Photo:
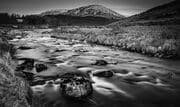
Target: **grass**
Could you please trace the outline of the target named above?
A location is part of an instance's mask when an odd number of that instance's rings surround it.
[[[22,78],[15,76],[15,73],[12,67],[13,63],[12,64],[11,56],[15,50],[12,49],[12,45],[9,44],[6,38],[1,35],[0,38],[0,107],[30,107],[28,102],[27,100],[28,96],[28,92],[30,89],[28,85]]]
[[[136,52],[152,56],[164,58],[179,58],[180,54],[180,36],[179,38],[180,30],[180,26],[178,25],[153,25],[149,26],[128,26],[124,27],[118,26],[109,28],[101,27],[92,28],[70,27],[61,27],[53,31],[55,37],[57,37],[65,39],[75,39],[83,41],[85,41],[97,44],[109,46],[114,46],[119,48],[122,49],[134,52]]]

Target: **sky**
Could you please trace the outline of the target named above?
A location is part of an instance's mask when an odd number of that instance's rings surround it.
[[[162,4],[167,3],[174,0],[0,0],[0,12],[4,12],[22,14],[26,15],[29,14],[38,14],[45,11],[49,10],[60,9],[71,9],[87,5],[95,4],[104,5],[104,6],[113,10],[123,15],[128,16],[129,16],[140,13],[151,8]]]

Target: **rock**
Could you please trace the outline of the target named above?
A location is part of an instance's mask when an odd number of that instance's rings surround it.
[[[21,64],[16,67],[16,71],[22,71],[26,69],[28,70],[32,70],[34,66],[34,59],[24,58],[22,59],[25,60],[24,63]]]
[[[30,82],[34,79],[34,74],[30,72],[20,71],[22,72],[15,72],[15,75],[19,77],[21,77]]]
[[[99,69],[101,70],[96,70],[92,72],[93,76],[104,77],[112,77],[114,74],[114,72],[110,70],[106,69]]]
[[[96,62],[92,65],[104,66],[108,64],[108,62],[104,60],[96,60]]]
[[[0,36],[0,57],[1,57],[7,54],[8,51],[9,53],[10,48],[10,44],[8,42],[6,38]]]
[[[32,81],[34,78],[34,74],[30,72],[21,72],[26,76],[23,78],[29,81]]]
[[[78,50],[74,50],[74,52],[81,52],[79,53],[84,52],[88,52],[88,50],[82,49],[76,49]]]
[[[25,46],[21,46],[17,49],[26,50],[31,49],[33,48]]]
[[[35,65],[36,71],[37,73],[38,71],[38,73],[48,69],[48,67],[44,64],[37,64]]]
[[[91,81],[88,81],[90,80],[82,75],[78,75],[80,74],[74,72],[72,73],[67,73],[61,76],[61,84],[60,82],[61,86],[62,93],[65,97],[72,98],[80,98],[85,97],[92,93],[93,90]]]

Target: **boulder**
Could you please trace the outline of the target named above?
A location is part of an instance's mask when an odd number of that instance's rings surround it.
[[[65,97],[72,98],[82,98],[87,96],[91,94],[93,90],[91,81],[89,81],[89,79],[82,75],[76,74],[78,73],[72,72],[74,73],[67,73],[61,76],[61,82],[60,84],[62,93]]]
[[[1,57],[10,51],[10,45],[7,40],[6,38],[0,36],[0,57]]]
[[[24,62],[16,67],[16,71],[22,71],[26,69],[27,70],[32,70],[34,66],[34,59],[25,58],[21,59],[25,61]]]
[[[92,72],[93,76],[104,77],[112,77],[114,74],[114,72],[110,70],[106,69],[99,69],[101,70],[96,70]]]
[[[104,60],[96,60],[96,62],[92,65],[104,66],[108,64],[108,62]]]
[[[33,48],[26,46],[25,46],[21,46],[17,49],[24,50],[28,50]]]
[[[37,64],[35,65],[36,71],[37,73],[38,71],[38,73],[48,69],[48,67],[44,64]]]

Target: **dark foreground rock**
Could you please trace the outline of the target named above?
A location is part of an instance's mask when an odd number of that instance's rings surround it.
[[[104,69],[100,70],[97,70],[93,71],[93,76],[104,77],[112,77],[114,75],[113,71]]]
[[[27,70],[32,70],[34,66],[34,59],[24,58],[20,60],[24,60],[24,62],[16,67],[16,71],[22,71],[26,69]]]
[[[66,97],[73,98],[81,98],[86,96],[92,93],[93,89],[92,88],[92,83],[85,77],[76,73],[67,73],[61,76],[62,80],[60,84],[62,90],[62,94],[66,96]]]
[[[104,60],[96,60],[96,62],[92,65],[103,66],[104,66],[108,64],[108,62]]]
[[[37,72],[41,72],[48,69],[48,67],[44,64],[36,64],[35,67]]]

